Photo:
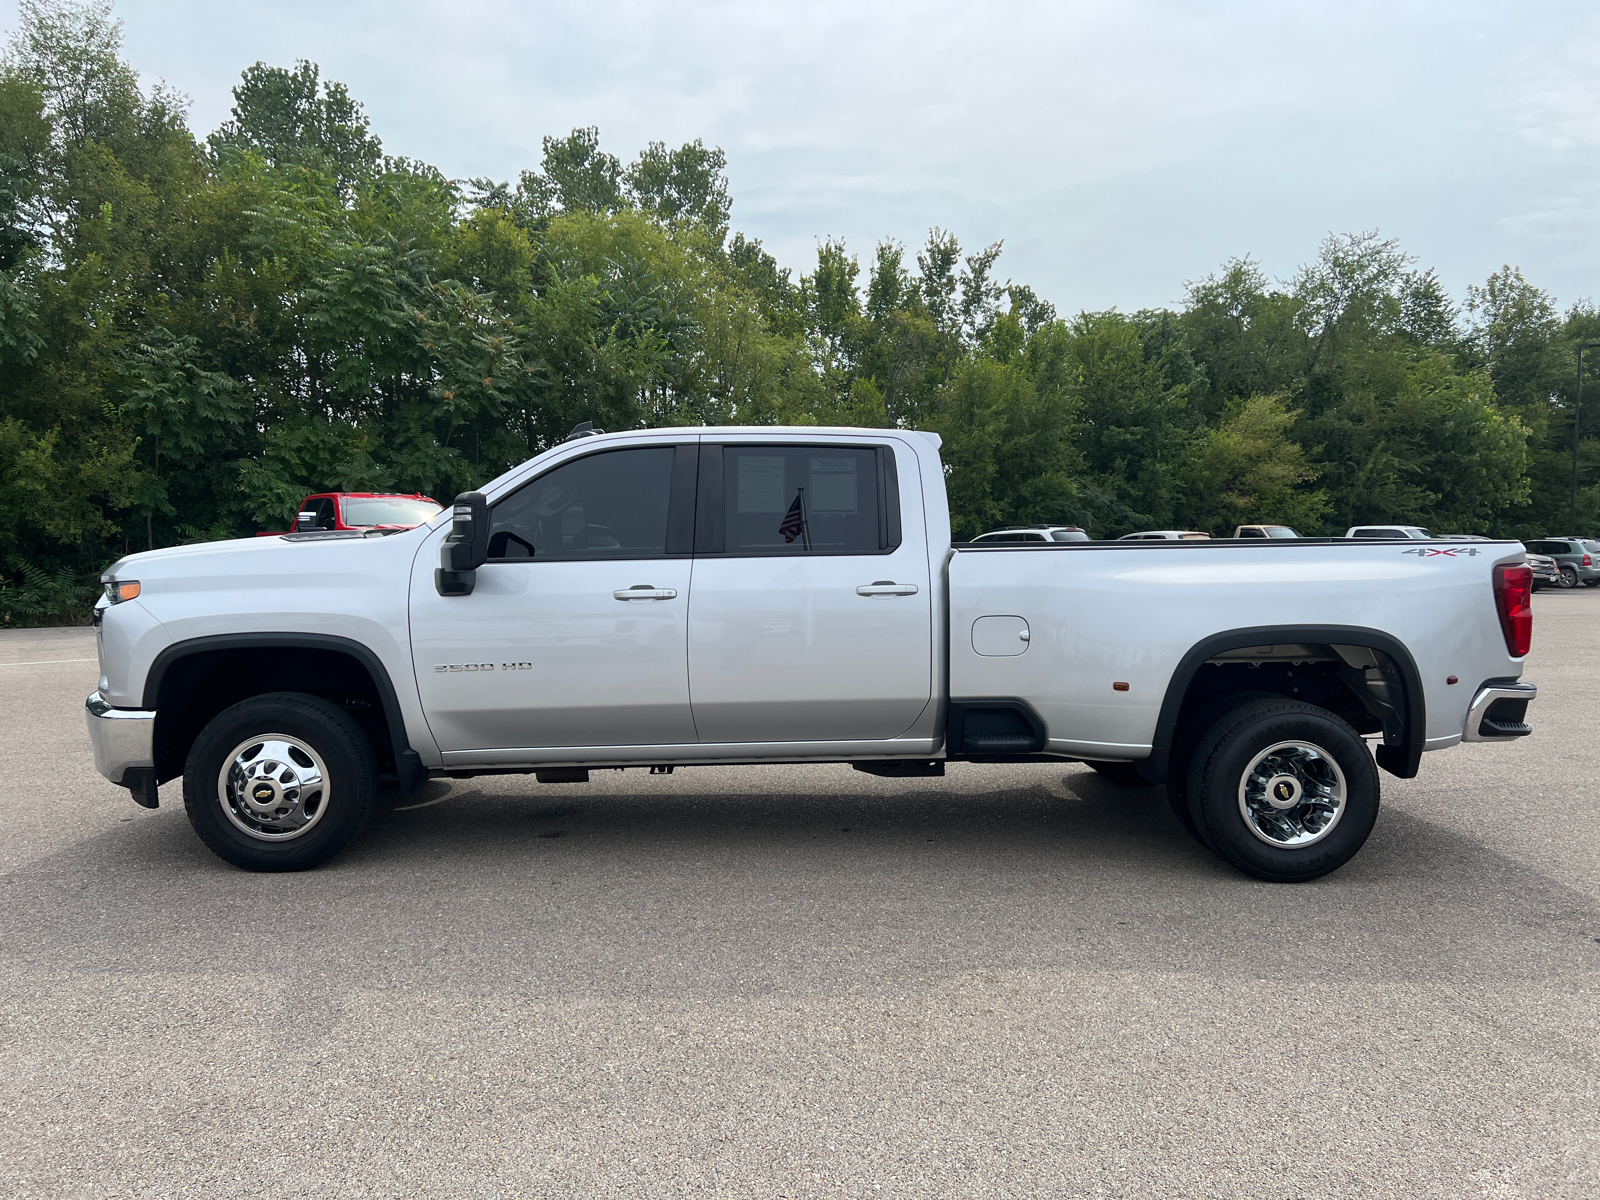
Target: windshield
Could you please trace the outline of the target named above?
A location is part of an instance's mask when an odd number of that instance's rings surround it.
[[[1297,532],[1291,528],[1284,526],[1268,526],[1266,529],[1267,536],[1271,538],[1298,538],[1299,536]]]
[[[415,526],[424,523],[441,510],[441,505],[429,500],[398,497],[347,497],[343,500],[344,524],[350,526],[399,525]]]

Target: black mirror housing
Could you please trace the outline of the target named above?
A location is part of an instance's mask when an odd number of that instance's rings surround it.
[[[458,495],[455,502],[452,527],[443,544],[441,552],[441,566],[436,572],[436,587],[441,595],[469,595],[475,586],[475,572],[488,558],[489,521],[487,501],[482,492],[472,491]]]
[[[459,494],[455,501],[452,528],[445,544],[449,561],[444,564],[448,569],[458,571],[474,570],[488,560],[489,523],[487,501],[481,492],[473,491]]]

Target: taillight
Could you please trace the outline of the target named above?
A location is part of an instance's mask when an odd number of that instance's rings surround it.
[[[1582,559],[1582,566],[1587,567],[1592,566],[1592,559],[1589,554],[1585,554]]]
[[[1493,581],[1496,604],[1508,652],[1514,657],[1525,657],[1531,645],[1532,625],[1531,595],[1532,591],[1532,569],[1524,564],[1502,564],[1494,568]]]

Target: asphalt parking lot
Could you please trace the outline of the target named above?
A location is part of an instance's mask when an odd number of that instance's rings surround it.
[[[1384,809],[1365,851],[1335,876],[1301,887],[1262,884],[1234,872],[1184,837],[1158,789],[1117,789],[1082,767],[956,765],[942,781],[888,781],[836,767],[683,769],[669,777],[600,773],[590,785],[538,785],[523,776],[442,783],[391,805],[361,842],[325,868],[301,875],[250,876],[216,860],[189,830],[176,783],[151,813],[94,774],[80,706],[96,680],[88,629],[0,632],[0,816],[0,1194],[22,1197],[1009,1196],[1270,1197],[1592,1197],[1600,1193],[1600,738],[1600,590],[1536,596],[1534,737],[1428,755],[1417,780],[1384,779]]]

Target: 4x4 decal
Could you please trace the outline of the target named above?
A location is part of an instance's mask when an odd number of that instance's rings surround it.
[[[1463,556],[1476,557],[1480,552],[1475,548],[1452,548],[1446,549],[1431,547],[1417,547],[1408,549],[1402,551],[1403,554],[1414,554],[1424,558],[1440,556],[1446,556],[1450,557]]]

